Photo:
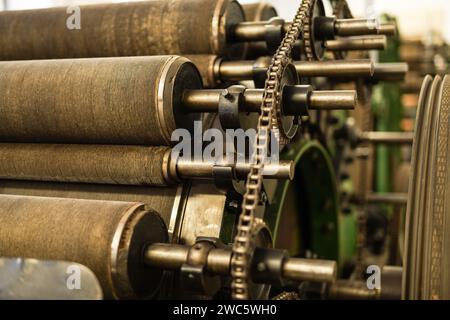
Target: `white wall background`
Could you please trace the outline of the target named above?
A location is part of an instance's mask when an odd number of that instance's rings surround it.
[[[348,0],[349,5],[356,16],[366,16],[370,14],[390,13],[398,17],[402,34],[409,36],[424,37],[432,32],[436,32],[440,33],[450,42],[450,0],[352,0]],[[0,0],[0,9],[2,9],[3,2],[7,4],[7,9],[15,9],[38,8],[54,6],[63,6],[73,4],[85,4],[103,2],[123,2],[127,0],[24,0]],[[266,0],[275,6],[282,17],[286,19],[291,19],[301,0]],[[255,2],[255,0],[238,0],[242,3],[250,3]]]

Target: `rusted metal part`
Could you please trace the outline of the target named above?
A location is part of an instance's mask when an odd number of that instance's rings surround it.
[[[3,195],[0,198],[0,243],[0,256],[33,258],[47,260],[66,260],[83,264],[93,271],[100,283],[106,298],[141,298],[151,296],[159,286],[162,271],[145,268],[140,261],[141,248],[148,244],[158,242],[167,242],[167,231],[161,218],[154,211],[146,211],[143,204],[139,203],[95,201],[54,198],[30,197]]]
[[[194,120],[199,119],[201,115],[189,115],[182,110],[180,102],[183,90],[188,88],[195,89],[201,88],[201,81],[195,66],[186,59],[175,56],[157,56],[153,57],[136,57],[25,61],[0,62],[0,113],[3,115],[0,120],[0,135],[4,142],[90,143],[107,144],[162,145],[169,145],[172,131],[180,127],[192,130]]]
[[[10,11],[0,12],[0,34],[1,60],[15,60],[129,56],[136,56],[164,54],[217,54],[239,59],[244,57],[246,44],[233,44],[228,38],[229,30],[238,23],[244,21],[244,12],[235,0],[156,0],[125,3],[97,4],[80,7],[80,29],[69,30],[66,23],[70,16],[65,7],[36,10]]]

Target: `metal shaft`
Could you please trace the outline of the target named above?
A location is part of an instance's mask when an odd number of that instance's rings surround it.
[[[371,193],[367,195],[367,201],[368,203],[377,204],[381,203],[382,204],[390,204],[407,205],[408,195],[407,193]]]
[[[374,72],[374,63],[370,60],[335,60],[331,61],[303,62],[295,62],[294,65],[300,77],[334,77],[338,78],[345,77],[371,77]]]
[[[295,62],[294,65],[300,77],[333,77],[337,78],[346,77],[371,77],[374,72],[374,64],[369,60],[335,60],[332,61]],[[217,69],[218,74],[215,77],[225,82],[230,81],[236,81],[249,80],[253,79],[255,67],[255,61],[222,61]]]
[[[177,174],[181,179],[204,178],[210,178],[214,176],[214,169],[221,165],[210,162],[185,161],[181,160],[176,163]],[[294,176],[294,165],[292,161],[281,161],[277,164],[266,164],[264,177],[268,179],[287,179],[292,180]],[[230,166],[233,170],[233,175],[239,179],[245,179],[250,171],[250,164],[237,162],[238,163],[226,164],[223,165]]]
[[[296,280],[311,281],[332,283],[336,280],[337,268],[335,261],[320,260],[312,259],[307,259],[291,258],[284,262],[283,269],[283,276],[287,279]]]
[[[300,281],[334,282],[336,278],[337,267],[335,261],[309,259],[289,258],[283,262],[281,273],[285,279]],[[189,246],[170,244],[152,244],[144,251],[144,261],[147,266],[170,270],[175,270],[180,268],[187,260],[188,253],[190,249]],[[230,249],[212,249],[209,253],[205,267],[208,272],[221,275],[229,275],[231,258],[232,253]]]
[[[347,110],[354,109],[357,102],[356,92],[351,90],[343,90],[337,91],[314,91],[310,96],[310,104],[312,110]]]
[[[359,281],[339,280],[330,286],[328,298],[338,300],[376,300],[379,295],[379,291],[375,290],[368,290],[366,282]]]
[[[379,25],[376,19],[339,19],[334,21],[334,35],[343,37],[350,36],[379,35],[393,35],[396,31],[395,25],[389,24]],[[268,21],[263,21],[259,22],[244,22],[240,23],[235,26],[233,35],[236,42],[246,42],[265,41],[268,33],[268,27],[272,26],[275,27],[277,26]],[[280,21],[279,26],[282,31],[281,36],[288,31],[292,23],[288,22]],[[321,40],[319,34],[317,34],[319,40]],[[317,28],[320,29],[320,22]]]
[[[368,36],[364,37],[355,37],[341,38],[334,40],[330,40],[325,43],[327,50],[334,51],[354,51],[377,50],[385,50],[387,46],[387,41],[386,36]]]
[[[405,144],[412,144],[414,139],[414,132],[362,132],[359,137],[359,143],[384,144],[392,145]]]
[[[404,81],[405,77],[409,70],[409,67],[407,63],[376,63],[374,71],[373,78],[377,80],[392,81]]]
[[[345,90],[337,91],[312,91],[309,95],[308,99],[309,109],[316,110],[355,109],[357,97],[355,91],[350,90],[350,91]],[[185,90],[183,98],[183,106],[190,112],[217,112],[219,104],[220,97],[224,90],[218,89],[213,89],[209,90]],[[259,112],[263,97],[264,91],[263,89],[246,89],[244,93],[244,101],[241,112]],[[291,101],[282,101],[285,106],[292,104],[295,109],[295,98]]]
[[[396,34],[396,28],[394,24],[381,24],[375,19],[338,19],[335,23],[335,36],[349,36],[372,35],[382,35],[391,36]]]

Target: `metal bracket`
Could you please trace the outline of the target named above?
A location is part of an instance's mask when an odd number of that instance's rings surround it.
[[[240,121],[239,112],[242,108],[244,101],[244,93],[246,89],[244,86],[235,85],[223,90],[219,98],[218,113],[220,122],[223,129],[238,129],[242,127]]]
[[[224,247],[222,243],[218,238],[215,238],[198,237],[195,243],[190,249],[188,254],[186,263],[182,265],[180,275],[182,287],[190,289],[187,290],[203,295],[212,296],[218,292],[222,286],[222,282],[220,276],[211,276],[205,272],[209,253],[212,249]]]

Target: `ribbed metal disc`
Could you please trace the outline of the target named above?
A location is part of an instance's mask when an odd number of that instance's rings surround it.
[[[430,77],[425,78],[419,101],[415,138],[413,149],[412,174],[410,183],[406,225],[406,250],[404,260],[403,295],[404,299],[450,299],[450,254],[446,254],[450,251],[450,169],[448,165],[450,154],[449,124],[450,114],[450,77],[442,78],[438,75],[434,80]]]

